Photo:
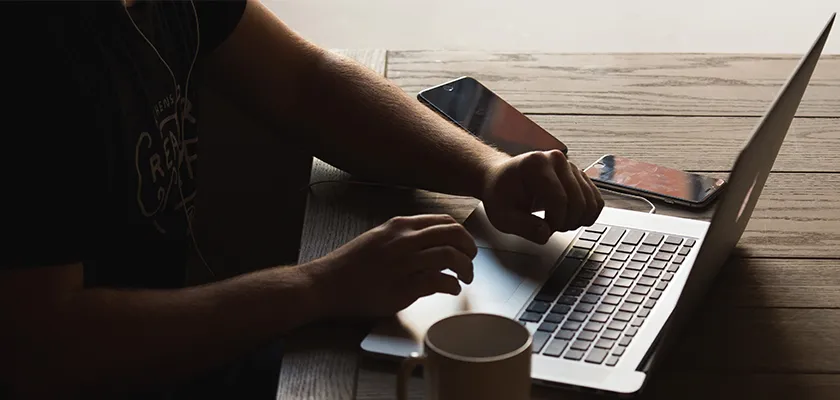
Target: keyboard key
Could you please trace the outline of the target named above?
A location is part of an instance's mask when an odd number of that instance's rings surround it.
[[[670,244],[665,244],[660,247],[660,251],[666,252],[669,253],[673,253],[677,251],[678,246]]]
[[[631,294],[627,297],[626,301],[633,302],[631,303],[641,304],[644,299],[644,296],[635,294]]]
[[[614,278],[618,275],[619,271],[620,270],[612,269],[608,269],[604,268],[600,273],[599,276],[601,277],[610,278],[610,279]]]
[[[643,277],[639,279],[638,283],[639,285],[648,286],[653,286],[656,282],[657,281],[653,278],[649,277]]]
[[[638,305],[632,303],[624,302],[620,308],[620,312],[621,311],[629,313],[635,313],[638,308]]]
[[[587,251],[591,250],[596,246],[595,242],[586,240],[577,240],[573,245],[574,248],[577,248],[582,249]]]
[[[657,246],[661,243],[663,239],[663,235],[658,233],[649,233],[645,239],[644,238],[643,244],[645,244],[653,246]]]
[[[550,313],[545,317],[545,322],[554,323],[558,323],[562,322],[564,318],[564,314]]]
[[[608,357],[606,362],[605,365],[610,366],[615,366],[617,363],[619,359],[619,357],[614,355],[612,355]]]
[[[595,271],[587,270],[581,270],[577,275],[578,278],[585,279],[591,279],[595,277],[596,273]]]
[[[626,330],[625,335],[633,338],[638,331],[638,327],[631,327]]]
[[[602,263],[589,260],[587,260],[581,267],[581,271],[588,271],[595,272],[597,273],[601,268],[601,264]]]
[[[595,253],[600,254],[608,254],[612,252],[613,248],[608,246],[600,245],[598,245],[594,250]]]
[[[594,308],[594,305],[591,304],[579,303],[575,309],[576,312],[587,313],[587,314],[591,312]]]
[[[639,318],[634,319],[632,323],[631,322],[631,327],[640,327],[644,322],[645,318],[637,317]]]
[[[574,305],[577,301],[576,297],[569,296],[563,295],[565,296],[561,296],[558,300],[558,304],[570,305]]]
[[[650,287],[641,285],[635,285],[631,292],[632,294],[643,295],[647,295],[650,290]]]
[[[645,270],[643,276],[648,277],[655,278],[659,277],[662,271],[661,269],[651,268],[650,267]]]
[[[654,259],[660,261],[668,261],[672,258],[672,254],[659,251],[654,257]]]
[[[644,267],[645,263],[631,261],[627,263],[626,268],[628,270],[641,271]]]
[[[585,325],[583,329],[587,331],[594,332],[600,332],[603,328],[604,324],[603,323],[595,322],[590,322]]]
[[[579,236],[579,240],[584,240],[596,242],[600,239],[601,235],[600,233],[596,232],[584,232]]]
[[[548,302],[550,303],[554,301],[556,299],[557,295],[552,293],[544,292],[539,292],[535,298],[535,300],[540,301]]]
[[[599,339],[595,344],[595,347],[598,348],[606,349],[608,350],[612,348],[615,343],[615,340],[606,339],[602,338],[603,339]]]
[[[689,247],[689,248],[694,246],[695,242],[696,242],[695,239],[686,239],[684,245],[685,247]]]
[[[623,287],[619,287],[617,285],[610,289],[609,294],[609,295],[618,296],[624,296],[627,292],[627,288]]]
[[[630,244],[635,246],[640,242],[645,232],[634,230],[630,230],[621,241],[623,243]]]
[[[575,332],[570,330],[563,330],[561,329],[555,336],[556,339],[571,340],[574,336]]]
[[[593,285],[587,291],[587,293],[601,296],[600,295],[604,294],[604,292],[606,292],[607,287],[603,286]]]
[[[680,265],[672,263],[667,269],[667,272],[673,273],[677,271]]]
[[[569,341],[561,339],[554,339],[548,345],[543,353],[543,355],[554,357],[559,357],[568,345]]]
[[[615,283],[614,288],[628,288],[633,285],[633,281],[632,279],[624,278],[618,278]],[[632,272],[634,271],[629,271]]]
[[[586,288],[588,286],[589,282],[588,280],[579,278],[577,278],[571,282],[570,285],[572,287],[582,288]]]
[[[632,245],[626,244],[620,244],[616,249],[617,252],[628,253],[633,253],[634,249],[636,248]]]
[[[533,353],[539,353],[547,342],[551,335],[550,333],[538,331],[533,334],[532,349]]]
[[[637,278],[639,274],[638,271],[626,270],[621,274],[621,278],[629,279],[631,280]]]
[[[578,361],[582,358],[585,353],[582,351],[571,349],[567,351],[564,357],[565,359]]]
[[[542,315],[537,313],[531,312],[525,312],[519,319],[520,321],[529,322],[539,322],[542,316]]]
[[[665,282],[670,282],[673,278],[674,274],[672,273],[665,273],[662,277],[662,281]]]
[[[575,331],[579,330],[581,326],[581,322],[568,321],[560,328],[566,330]]]
[[[618,356],[624,355],[623,354],[626,348],[626,345],[621,345],[619,346],[618,346],[614,349],[612,354]],[[629,345],[629,339],[627,342],[628,342]]]
[[[637,262],[641,262],[643,263],[648,261],[649,259],[649,255],[645,254],[638,253],[634,255],[631,260]]]
[[[625,335],[620,339],[619,344],[621,346],[625,346],[625,347],[629,345],[632,339],[633,338]],[[623,351],[623,350],[624,349],[620,350]]]
[[[564,296],[569,296],[576,297],[582,294],[583,294],[583,289],[579,288],[567,288],[563,293]]]
[[[603,323],[607,322],[610,314],[598,312],[597,312],[590,317],[590,321],[598,322]]]
[[[613,318],[615,321],[628,322],[632,319],[633,315],[631,312],[630,312],[618,311]]]
[[[547,312],[550,306],[550,303],[541,301],[534,301],[528,306],[527,311],[541,314]]]
[[[616,307],[614,305],[602,304],[595,310],[600,313],[610,314],[614,311]]]
[[[628,323],[625,322],[613,320],[608,326],[608,328],[614,330],[619,331],[623,331]]]
[[[673,264],[677,264],[678,265],[683,263],[685,258],[685,256],[677,255],[679,256],[674,257],[672,261]]]
[[[612,255],[611,260],[623,261],[627,261],[629,257],[629,255],[630,254],[617,252]]]
[[[689,253],[691,249],[687,247],[684,247],[679,250],[678,255],[683,256],[687,256]]]
[[[559,315],[564,315],[571,311],[571,306],[567,304],[557,304],[552,307],[551,312],[552,313],[561,314]]]
[[[639,317],[646,317],[649,315],[650,311],[650,309],[648,308],[643,308],[638,314]]]
[[[586,294],[588,295],[584,295],[581,299],[581,303],[592,304],[597,304],[600,300],[600,296],[595,295],[591,294]]]
[[[608,278],[598,277],[600,278],[596,278],[593,282],[594,285],[606,286],[608,287],[612,282],[612,280]]]
[[[681,237],[673,236],[668,236],[665,240],[665,244],[679,245],[681,244],[683,239]]]
[[[597,253],[593,253],[589,259],[589,260],[595,262],[602,262],[606,260],[607,258],[607,254]]]
[[[558,323],[544,322],[539,326],[538,330],[541,331],[552,333],[558,328]]]
[[[584,330],[579,333],[577,339],[591,342],[593,341],[597,338],[597,334],[596,332],[588,331]]]
[[[612,261],[609,261],[604,264],[604,268],[607,269],[620,270],[623,266],[623,262],[611,260]]]
[[[585,351],[588,350],[591,345],[591,341],[579,340],[575,340],[572,345],[571,348],[575,350]]]
[[[641,245],[643,246],[639,246],[638,253],[647,254],[653,254],[655,250],[655,246],[645,245]]]
[[[604,331],[604,333],[600,337],[605,338],[611,340],[616,340],[620,337],[621,331],[617,330],[608,329]]]
[[[567,257],[575,259],[584,259],[588,255],[589,251],[584,249],[577,248],[573,248],[568,254]]]
[[[625,232],[625,229],[616,227],[612,227],[606,234],[602,239],[601,244],[612,246],[616,246],[618,244]]]
[[[586,320],[587,314],[579,312],[573,312],[569,315],[568,319],[569,321],[582,322]]]
[[[587,232],[593,232],[597,233],[602,234],[607,231],[607,227],[603,225],[596,225],[598,224],[585,228],[586,233]]]
[[[655,305],[657,300],[653,299],[649,299],[645,304],[644,307],[650,309],[648,308],[653,308]]]
[[[648,268],[659,269],[664,269],[667,263],[659,260],[654,260],[649,264]]]
[[[591,351],[585,360],[587,363],[600,364],[602,363],[607,355],[607,350],[600,349],[596,348]]]
[[[602,302],[602,303],[610,305],[618,305],[622,298],[616,295],[609,295],[607,296],[606,296]]]
[[[667,281],[662,281],[658,283],[656,287],[657,290],[663,290],[667,287],[668,283]]]

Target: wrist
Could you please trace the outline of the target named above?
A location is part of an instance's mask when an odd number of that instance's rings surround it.
[[[324,258],[320,258],[310,262],[296,266],[302,279],[302,285],[304,293],[303,300],[310,304],[311,310],[317,319],[332,317],[336,312],[336,305],[334,302],[337,297],[337,288],[333,279],[330,279],[329,269],[326,265],[329,261]]]
[[[478,185],[475,190],[471,195],[477,199],[484,201],[487,192],[487,188],[491,186],[495,180],[498,173],[499,166],[510,159],[511,157],[505,154],[498,152],[493,152],[496,154],[489,155],[482,160],[479,176]]]

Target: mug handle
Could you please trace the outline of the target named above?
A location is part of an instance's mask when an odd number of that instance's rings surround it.
[[[427,357],[416,352],[412,352],[409,357],[402,361],[399,373],[397,379],[397,400],[407,400],[408,395],[407,392],[407,383],[414,369],[419,365],[424,365]]]

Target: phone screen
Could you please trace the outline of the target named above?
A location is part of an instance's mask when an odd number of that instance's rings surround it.
[[[724,182],[723,180],[669,168],[616,156],[606,155],[584,172],[594,181],[598,181],[609,184],[682,200],[692,203],[703,203],[709,196],[713,195]]]
[[[466,77],[421,92],[418,97],[467,131],[489,144],[510,155],[514,156],[532,151],[560,150],[567,153],[566,146],[530,119],[473,78]]]

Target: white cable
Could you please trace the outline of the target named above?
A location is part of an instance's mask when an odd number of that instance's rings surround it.
[[[173,71],[157,49],[139,27],[133,19],[127,7],[123,7],[125,12],[135,29],[154,52],[168,71],[172,79],[176,98],[175,105],[176,127],[180,161],[176,162],[177,186],[192,242],[200,259],[213,277],[216,277],[215,273],[206,260],[198,244],[192,222],[188,212],[185,198],[182,188],[182,179],[180,169],[181,162],[186,162],[186,149],[184,143],[185,134],[184,123],[186,109],[189,103],[188,97],[191,75],[200,50],[200,26],[196,8],[193,0],[189,0],[194,14],[196,29],[196,48],[186,79],[183,104],[180,114],[178,110],[178,104],[180,97],[180,93],[177,80]]]

